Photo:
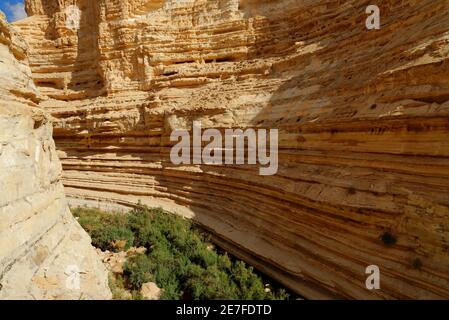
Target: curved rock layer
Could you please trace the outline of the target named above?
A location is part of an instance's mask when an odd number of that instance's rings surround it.
[[[221,244],[307,298],[449,298],[449,76],[449,2],[429,0],[381,0],[381,30],[367,31],[365,10],[370,1],[308,0],[120,0],[26,0],[29,19],[17,23],[31,48],[30,61],[35,83],[48,98],[41,105],[55,117],[54,137],[63,163],[66,190],[71,201],[111,202],[129,206],[140,200],[151,205],[162,203],[189,209],[198,221],[213,232]],[[276,128],[280,129],[279,172],[272,177],[259,176],[258,166],[172,165],[169,158],[171,144],[169,137],[173,129],[190,128],[194,120],[201,121],[204,128]],[[365,269],[368,265],[378,265],[381,272],[381,290],[367,290]]]
[[[0,245],[0,299],[104,299],[112,297],[107,282],[107,272],[91,243],[89,237],[74,219],[68,208],[61,179],[61,169],[52,135],[52,126],[48,117],[38,105],[41,97],[31,78],[31,71],[28,65],[27,48],[24,41],[5,21],[4,15],[0,11]]]

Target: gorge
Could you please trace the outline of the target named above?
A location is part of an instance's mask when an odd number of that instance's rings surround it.
[[[8,166],[3,160],[3,141],[15,140],[10,128],[11,109],[27,123],[16,128],[21,135],[39,131],[46,143],[48,160],[39,160],[46,172],[24,174],[31,179],[37,175],[54,193],[52,203],[73,229],[79,227],[67,213],[61,181],[69,204],[111,208],[130,208],[139,202],[190,217],[214,235],[214,240],[222,247],[246,261],[300,295],[312,299],[414,299],[449,298],[449,31],[449,2],[429,0],[379,0],[382,23],[380,30],[366,30],[366,8],[372,1],[357,0],[25,0],[28,18],[15,22],[12,27],[22,39],[26,52],[11,44],[5,21],[1,25],[2,60],[4,52],[25,72],[19,85],[0,65],[7,87],[1,88],[0,176]],[[194,121],[200,121],[204,129],[266,129],[279,129],[278,171],[274,176],[260,176],[258,166],[244,165],[172,164],[169,151],[177,143],[169,140],[173,130],[191,130]],[[381,272],[381,290],[366,290],[366,266],[377,265]],[[18,219],[20,208],[5,209],[4,204],[22,198],[13,194],[0,203],[1,215]],[[22,242],[7,242],[9,250],[38,248],[24,236]],[[14,264],[11,252],[1,252],[0,259],[1,272]],[[30,168],[35,154],[32,146],[22,168]],[[8,225],[0,225],[1,234],[6,240],[13,232]],[[13,190],[13,180],[2,180],[2,190]],[[29,110],[40,110],[41,114],[33,124]],[[58,156],[64,171],[59,179]],[[44,198],[26,200],[33,206]],[[103,284],[104,272],[94,271]],[[51,138],[51,120],[56,151]],[[5,108],[12,98],[15,104]],[[97,296],[108,296],[107,290]]]

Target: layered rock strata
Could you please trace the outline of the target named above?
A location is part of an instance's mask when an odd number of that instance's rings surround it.
[[[5,21],[4,15],[0,11],[0,299],[109,299],[111,295],[107,282],[107,272],[91,243],[89,237],[74,219],[69,210],[61,181],[61,167],[52,137],[52,127],[48,114],[37,106],[42,97],[31,79],[31,71],[28,65],[27,48],[22,38]]]
[[[54,135],[63,165],[66,191],[72,202],[107,203],[132,205],[139,201],[153,205],[162,204],[189,214],[211,231],[222,245],[307,298],[449,298],[449,143],[449,2],[429,0],[388,0],[379,2],[381,14],[381,30],[367,31],[365,9],[372,2],[355,0],[258,0],[121,0],[26,0],[29,19],[16,23],[30,47],[30,61],[34,82],[48,99],[40,104],[55,117]],[[190,128],[194,120],[201,121],[204,128],[276,128],[280,130],[279,172],[271,177],[259,176],[258,166],[173,165],[169,160],[172,129]],[[369,291],[365,285],[365,268],[370,265],[380,266],[382,289]]]

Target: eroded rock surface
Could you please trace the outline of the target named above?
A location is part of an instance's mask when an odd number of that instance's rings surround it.
[[[366,31],[364,1],[233,0],[96,0],[26,0],[29,18],[17,24],[30,47],[30,60],[34,82],[48,99],[40,104],[56,118],[54,135],[63,165],[66,190],[73,203],[111,202],[123,205],[135,204],[139,200],[150,205],[162,205],[190,215],[214,233],[221,244],[307,298],[449,298],[449,292],[449,117],[449,2],[429,0],[387,0],[379,2],[382,17],[380,30]],[[190,128],[193,120],[202,121],[204,128],[280,128],[280,165],[278,175],[261,178],[255,166],[173,166],[169,160],[170,134],[173,129]],[[367,291],[365,270],[368,265],[379,265],[381,272],[381,290]]]
[[[90,238],[74,219],[69,210],[61,181],[61,167],[52,137],[52,127],[49,117],[38,105],[42,98],[31,78],[31,71],[28,65],[27,47],[21,37],[5,22],[5,18],[0,11],[0,299],[109,299],[111,295],[107,282],[107,272],[91,243]],[[80,277],[78,286],[77,273]]]

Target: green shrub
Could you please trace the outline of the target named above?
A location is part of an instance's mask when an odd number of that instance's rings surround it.
[[[128,217],[125,215],[121,215],[117,214],[111,215],[95,209],[84,209],[78,208],[73,210],[74,217],[77,217],[80,224],[91,236],[93,245],[103,250],[118,251],[122,249],[128,250],[134,243],[134,233],[128,226]],[[115,248],[114,243],[118,241],[126,241],[124,248]]]
[[[104,228],[95,230],[92,234],[92,241],[93,245],[104,250],[116,251],[120,251],[121,247],[116,247],[115,244],[118,241],[126,240],[126,245],[122,248],[125,250],[129,249],[133,244],[134,235],[132,231],[126,228],[113,226],[107,226]]]
[[[187,280],[184,287],[185,294],[188,298],[197,300],[216,299],[238,299],[240,298],[236,289],[236,285],[229,279],[229,275],[224,271],[219,269],[218,266],[211,266],[207,268],[204,268],[198,265],[191,265],[191,266],[187,275]]]
[[[237,261],[234,266],[231,273],[232,279],[236,284],[240,294],[239,295],[241,299],[248,300],[258,300],[265,299],[267,295],[266,296],[264,285],[260,278],[254,273],[252,267],[246,267],[245,263],[241,261]]]
[[[140,289],[143,284],[152,281],[152,276],[150,272],[152,268],[152,264],[149,258],[145,255],[139,255],[128,259],[124,266],[124,274],[128,279],[128,281],[131,286],[131,288],[136,290]]]
[[[118,240],[126,241],[126,249],[132,246],[142,246],[147,248],[147,254],[137,256],[128,260],[124,267],[124,275],[125,279],[121,284],[134,292],[134,298],[139,298],[139,291],[143,283],[154,281],[163,290],[162,299],[245,299],[249,300],[258,299],[288,299],[288,295],[285,290],[271,291],[266,292],[262,278],[242,261],[233,261],[226,253],[222,254],[217,253],[210,244],[208,237],[199,231],[190,221],[166,212],[161,209],[149,209],[140,205],[129,214],[110,214],[92,209],[79,208],[74,210],[74,214],[78,219],[80,223],[91,236],[94,245],[104,250],[115,250],[114,243]]]

